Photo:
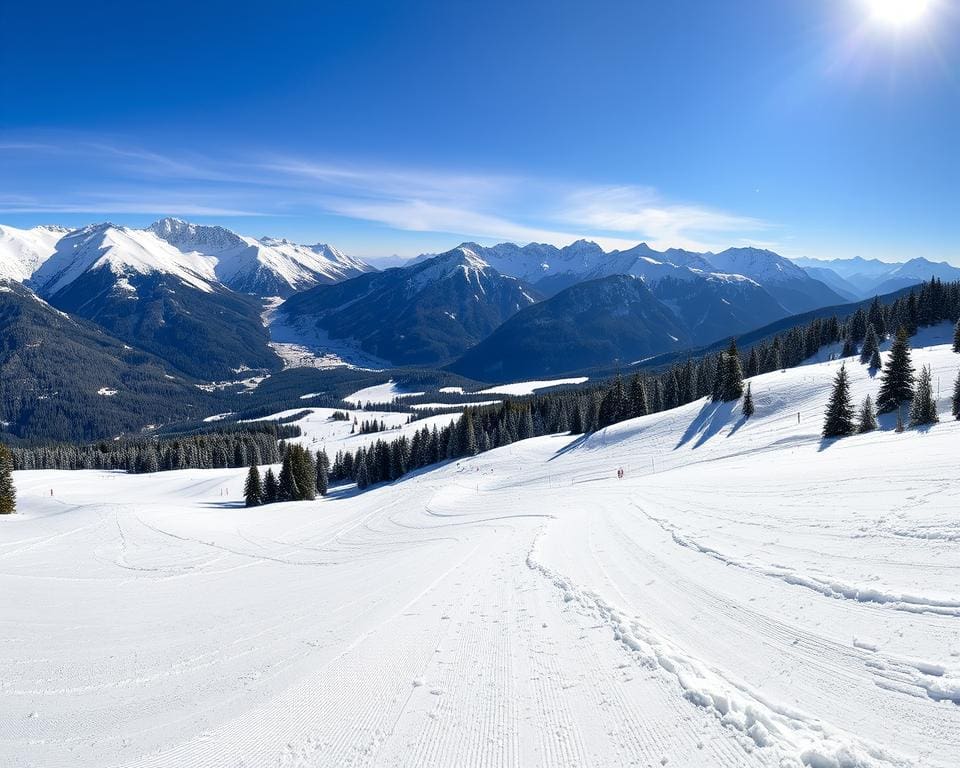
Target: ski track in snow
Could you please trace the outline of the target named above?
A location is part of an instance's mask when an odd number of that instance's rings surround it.
[[[825,444],[819,440],[820,415],[838,362],[827,362],[754,378],[755,416],[745,423],[735,407],[700,403],[615,426],[586,438],[542,437],[436,468],[360,494],[343,488],[328,499],[245,510],[239,503],[245,470],[192,470],[138,476],[99,472],[17,472],[21,513],[0,522],[0,764],[22,766],[206,767],[407,766],[756,766],[760,768],[954,766],[960,749],[960,527],[955,460],[960,423],[897,435],[888,430]],[[950,382],[960,362],[948,347],[926,347],[913,356]],[[850,365],[856,399],[878,386],[858,364]],[[334,436],[326,413],[318,410],[308,441]],[[943,327],[918,341],[942,342]]]

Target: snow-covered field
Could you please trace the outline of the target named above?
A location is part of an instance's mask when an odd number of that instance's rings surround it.
[[[282,360],[284,368],[311,367],[322,369],[340,367],[360,368],[377,370],[389,367],[388,362],[363,352],[357,343],[349,339],[339,340],[331,339],[327,333],[319,329],[292,322],[280,309],[283,300],[277,296],[265,300],[262,319],[270,334],[270,345]]]
[[[287,423],[299,426],[302,433],[299,437],[291,438],[288,442],[302,445],[315,452],[321,449],[326,451],[332,461],[337,450],[354,451],[380,440],[390,441],[402,435],[411,440],[414,433],[425,426],[431,429],[435,426],[439,429],[459,419],[460,413],[454,412],[426,417],[409,422],[411,414],[404,412],[374,411],[325,408],[299,408],[276,413],[255,421],[284,419],[304,412],[302,417]],[[359,426],[364,421],[382,422],[385,431],[360,434]],[[331,416],[338,411],[349,414],[350,419],[345,421],[335,420]],[[359,424],[353,432],[355,418]]]
[[[139,476],[94,472],[19,472],[20,513],[0,523],[0,766],[767,766],[957,766],[960,749],[960,492],[956,471],[960,426],[944,412],[960,358],[943,345],[914,351],[914,363],[930,362],[941,383],[943,424],[898,435],[889,430],[824,444],[818,437],[835,361],[754,378],[756,415],[744,422],[736,405],[695,404],[611,427],[587,438],[559,436],[529,440],[358,494],[346,490],[326,499],[246,510],[239,506],[244,470],[196,470]],[[879,386],[858,363],[848,362],[857,400]],[[945,327],[916,341],[944,341]],[[330,425],[309,426],[311,441]]]
[[[545,389],[562,385],[572,385],[585,383],[589,377],[575,377],[558,379],[519,382],[499,385],[479,391],[477,394],[499,394],[511,396],[520,396],[532,394],[539,390]]]
[[[386,383],[370,386],[357,391],[343,398],[344,402],[355,405],[390,403],[396,398],[413,397],[425,394],[421,391],[411,391],[402,387],[391,379]]]

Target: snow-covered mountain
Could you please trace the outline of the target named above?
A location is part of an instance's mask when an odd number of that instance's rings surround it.
[[[48,295],[57,292],[88,270],[108,265],[115,275],[160,273],[172,275],[203,291],[218,283],[236,291],[261,296],[288,296],[316,285],[340,281],[373,270],[370,266],[328,244],[301,245],[282,238],[251,238],[219,226],[193,224],[174,218],[163,218],[143,230],[103,223],[72,230],[61,227],[37,227],[27,230],[0,225],[0,276],[29,284]]]
[[[449,361],[484,338],[514,313],[538,301],[539,295],[517,278],[502,275],[469,247],[461,246],[444,254],[401,268],[388,269],[331,285],[321,285],[293,296],[280,307],[286,322],[327,332],[332,339],[354,339],[364,352],[398,364],[433,365]]]
[[[371,267],[327,244],[299,245],[286,239],[268,238],[255,239],[237,234],[222,227],[192,224],[175,218],[164,218],[151,225],[150,231],[162,240],[186,255],[198,254],[211,260],[216,279],[232,289],[261,296],[288,296],[319,284],[332,283],[371,271]]]
[[[748,279],[757,286],[765,289],[781,306],[781,316],[844,302],[847,298],[807,274],[793,262],[771,251],[751,248],[734,248],[718,253],[699,253],[675,248],[659,251],[643,243],[629,249],[606,252],[596,243],[581,240],[562,248],[534,243],[522,247],[510,242],[484,248],[471,242],[464,244],[503,274],[515,276],[532,284],[547,297],[579,282],[620,274],[640,277],[651,287],[663,279],[685,281],[712,280],[716,285],[718,276],[736,276]]]
[[[743,275],[752,279],[767,289],[789,313],[794,314],[834,304],[843,304],[846,299],[825,284],[813,278],[795,263],[769,250],[745,247],[741,248],[731,248],[716,254],[704,254],[705,258],[717,271]]]
[[[0,224],[0,277],[24,283],[56,250],[56,243],[70,231],[65,228],[53,226],[39,226],[26,230]]]
[[[184,252],[158,237],[153,231],[132,229],[107,223],[94,225],[67,233],[57,241],[54,253],[35,271],[28,284],[56,308],[95,322],[129,345],[153,353],[181,372],[202,379],[222,380],[230,377],[237,368],[278,368],[280,360],[268,346],[269,336],[261,321],[261,300],[229,289],[220,282],[215,271],[217,260],[194,251]]]
[[[892,292],[920,283],[933,277],[951,281],[960,279],[960,268],[945,262],[935,262],[921,257],[894,263],[857,257],[850,259],[837,259],[823,260],[804,258],[797,258],[793,261],[813,276],[817,276],[825,282],[835,282],[837,286],[847,285],[858,300]],[[833,279],[827,277],[827,273],[833,274]]]
[[[121,289],[129,286],[127,278],[133,275],[163,274],[170,275],[199,290],[209,292],[217,281],[213,262],[197,253],[185,253],[165,242],[149,230],[137,230],[106,223],[89,226],[67,233],[57,241],[54,252],[32,275],[30,283],[42,296],[53,296],[87,273],[106,269],[118,279]]]

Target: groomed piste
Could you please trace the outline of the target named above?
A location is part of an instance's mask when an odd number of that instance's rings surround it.
[[[824,409],[840,360],[826,360],[751,379],[756,413],[745,420],[738,404],[698,402],[582,436],[538,437],[364,491],[340,487],[324,500],[243,508],[244,470],[192,470],[136,475],[81,471],[18,472],[19,513],[0,522],[0,766],[298,766],[747,766],[836,768],[957,765],[960,748],[960,424],[950,417],[949,397],[960,359],[950,348],[951,329],[941,325],[912,338],[914,366],[931,365],[942,423],[897,434],[889,414],[877,432],[827,442],[820,437]],[[849,357],[854,402],[876,393],[880,381]]]

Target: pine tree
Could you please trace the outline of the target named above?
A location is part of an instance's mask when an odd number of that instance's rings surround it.
[[[0,514],[13,514],[16,510],[16,493],[12,475],[13,467],[13,458],[9,449],[5,445],[0,445]]]
[[[866,433],[875,430],[878,426],[871,397],[867,395],[862,405],[859,413],[857,431],[859,433]]]
[[[725,354],[721,352],[717,355],[711,391],[711,398],[712,402],[718,402],[722,399],[725,389],[725,377],[727,369]]]
[[[960,353],[960,320],[958,320],[955,326],[954,333],[953,344],[952,348],[954,353]]]
[[[930,425],[939,421],[937,412],[936,403],[932,390],[932,378],[930,366],[925,366],[921,369],[910,410],[910,426]]]
[[[855,354],[855,350],[853,342],[849,335],[844,339],[844,344],[841,351],[841,358],[845,358],[853,356]]]
[[[316,461],[316,485],[317,493],[322,497],[327,495],[329,488],[329,474],[330,464],[329,459],[325,451],[321,449],[317,452]]]
[[[629,391],[629,401],[630,417],[633,418],[644,416],[648,414],[648,407],[646,391],[643,380],[639,374],[635,374],[631,380]]]
[[[866,364],[871,360],[875,352],[879,351],[879,339],[872,323],[868,325],[865,340],[861,349],[860,358],[860,362]]]
[[[316,495],[316,470],[310,452],[299,445],[291,445],[288,451],[291,473],[293,477],[296,490],[292,500],[313,500]]]
[[[754,414],[755,410],[750,383],[748,383],[743,399],[742,411],[745,418],[749,418]]]
[[[264,503],[276,503],[279,499],[279,485],[272,468],[268,468],[265,474],[263,486],[263,497]]]
[[[247,507],[251,507],[258,506],[263,503],[263,490],[259,471],[257,465],[251,465],[249,469],[244,488],[245,503]]]
[[[912,400],[914,378],[908,343],[907,331],[901,327],[891,348],[889,359],[881,375],[882,383],[877,399],[877,405],[879,413],[887,413],[898,409],[901,404]]]
[[[356,477],[355,479],[358,489],[362,490],[367,488],[371,483],[370,474],[368,468],[367,459],[366,455],[362,455],[356,464]]]
[[[850,399],[850,393],[848,376],[843,363],[835,378],[833,390],[827,407],[822,435],[825,438],[832,438],[850,435],[854,432],[853,409]]]
[[[724,356],[724,371],[720,399],[726,402],[738,400],[743,396],[743,373],[740,358],[735,339],[731,339],[730,346]]]
[[[292,450],[289,449],[285,452],[278,480],[278,501],[293,501],[299,499],[299,491],[292,466]]]
[[[880,354],[879,348],[875,348],[872,353],[869,362],[868,366],[869,370],[874,371],[879,370],[882,366],[882,362]]]
[[[952,400],[952,414],[956,420],[960,420],[960,372],[958,372],[954,385]]]

